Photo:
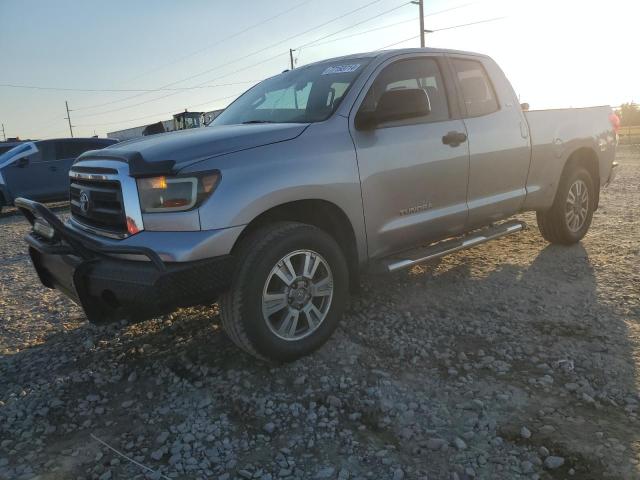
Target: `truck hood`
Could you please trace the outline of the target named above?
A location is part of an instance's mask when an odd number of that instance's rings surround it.
[[[131,176],[142,176],[152,174],[167,174],[174,173],[191,164],[213,157],[294,139],[302,133],[309,124],[255,124],[214,126],[148,136],[119,143],[100,150],[87,152],[78,157],[77,161],[112,159],[129,162]]]

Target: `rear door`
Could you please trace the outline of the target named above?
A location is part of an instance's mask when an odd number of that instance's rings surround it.
[[[72,165],[77,157],[86,151],[104,148],[106,145],[105,141],[86,139],[66,139],[55,141],[55,157],[49,167],[53,189],[51,193],[52,199],[59,200],[68,199],[69,180],[68,173]]]
[[[360,174],[369,253],[370,257],[378,257],[411,247],[433,239],[458,233],[464,229],[467,216],[466,196],[469,158],[467,144],[463,139],[460,143],[447,144],[442,140],[451,132],[464,133],[464,123],[458,117],[456,99],[444,57],[428,54],[395,57],[380,65],[359,96],[350,114],[350,127],[356,150]],[[353,121],[358,111],[374,110],[382,94],[387,90],[423,88],[428,93],[432,113],[423,117],[385,123],[372,130],[357,130]]]
[[[526,182],[530,161],[530,143],[527,125],[516,96],[511,86],[497,64],[487,57],[476,57],[449,55],[451,65],[458,87],[468,139],[470,158],[468,196],[469,217],[468,228],[472,228],[511,216],[521,208],[526,195]]]
[[[50,169],[52,178],[53,189],[52,196],[56,199],[68,199],[69,180],[68,173],[73,163],[78,156],[85,151],[90,149],[85,146],[86,141],[82,140],[67,139],[55,141],[55,156],[50,165]]]

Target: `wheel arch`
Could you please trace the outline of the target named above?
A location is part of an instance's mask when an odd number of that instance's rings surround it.
[[[574,169],[578,167],[585,168],[590,174],[594,182],[595,198],[595,205],[594,209],[598,209],[600,186],[600,176],[598,155],[594,149],[590,147],[583,146],[573,151],[567,158],[562,171],[561,178],[563,178],[567,175]],[[556,196],[558,192],[556,189]]]
[[[285,203],[272,207],[255,217],[243,230],[236,240],[232,250],[232,255],[245,238],[260,228],[271,223],[282,221],[289,221],[309,224],[321,229],[330,235],[337,243],[344,253],[348,266],[350,286],[351,290],[357,290],[359,286],[360,263],[356,237],[354,229],[346,213],[338,206],[330,201],[319,199],[305,199]]]

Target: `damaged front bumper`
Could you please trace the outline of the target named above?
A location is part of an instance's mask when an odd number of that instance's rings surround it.
[[[219,294],[229,287],[234,265],[233,258],[229,255],[189,262],[164,262],[155,251],[147,247],[114,245],[86,237],[62,223],[59,218],[42,204],[19,197],[14,203],[34,228],[26,237],[32,262],[42,283],[50,288],[59,290],[80,305],[90,322],[101,324],[124,319],[139,321],[172,311],[179,307],[213,303]],[[145,257],[144,260],[129,260],[121,256]]]

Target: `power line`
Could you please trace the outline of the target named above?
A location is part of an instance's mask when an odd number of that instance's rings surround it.
[[[96,93],[103,92],[107,93],[118,92],[145,92],[168,91],[180,91],[224,87],[255,83],[261,80],[252,80],[250,81],[244,81],[210,85],[202,85],[186,87],[146,89],[108,89],[86,88],[69,88],[34,85],[12,84],[0,84],[0,87],[10,88],[61,91],[82,92],[89,92]],[[404,4],[346,28],[307,43],[299,47],[316,47],[342,40],[403,24],[416,21],[412,18],[370,29],[323,42],[317,43],[319,41],[360,25],[373,19],[390,12],[408,4],[409,2]],[[496,18],[438,29],[433,30],[433,32],[456,28],[494,21],[506,18],[507,17],[496,17]],[[441,13],[447,12],[472,5],[478,2],[472,2],[466,4],[431,13],[426,14],[425,17],[434,16]],[[295,52],[296,49],[289,49]]]
[[[175,109],[170,111],[148,115],[122,121],[107,122],[94,124],[78,125],[80,127],[89,127],[111,125],[126,123],[132,122],[152,117],[155,117],[172,113],[177,110]],[[446,27],[432,31],[440,31],[480,24],[495,21],[506,18],[507,17],[497,17],[495,18],[487,19],[479,21]],[[256,66],[279,57],[287,52],[283,53],[279,53],[262,61],[242,68],[213,79],[206,80],[210,81],[225,77]],[[404,43],[408,41],[413,40],[420,36],[416,35],[393,43],[380,48],[377,50],[381,50]],[[229,95],[229,96],[218,98],[189,107],[187,108],[193,108],[200,105],[208,104],[227,99],[237,97],[237,95]],[[397,22],[393,24],[369,30],[370,31],[361,32],[351,35],[343,37],[342,38],[352,37],[358,34],[362,34],[395,25],[408,22],[408,21]],[[428,16],[437,14],[471,5],[471,3],[469,3],[437,12],[426,15]],[[348,29],[346,28],[320,38],[304,45],[309,46],[320,39],[324,39]],[[319,26],[296,35],[294,37],[302,35],[320,27]],[[367,19],[349,27],[352,28],[365,22],[371,19]],[[250,56],[272,47],[270,46],[246,56]],[[200,87],[201,85],[191,87],[187,87],[184,89],[191,89]],[[352,11],[338,17],[341,18],[355,11]],[[394,10],[408,4],[408,2],[393,9]],[[151,102],[170,95],[166,95],[166,96],[150,100]],[[149,101],[147,101],[131,106],[132,107]],[[365,7],[359,7],[356,11],[360,10]],[[323,26],[332,21],[329,21],[322,25]],[[284,40],[278,43],[282,43],[288,40]],[[159,89],[154,89],[150,91],[156,91]],[[371,3],[378,3],[379,0]],[[105,114],[110,112],[101,112]],[[128,108],[127,106],[120,109]],[[339,40],[338,38],[333,40]],[[323,43],[329,43],[328,41]],[[471,2],[474,3],[478,2]]]
[[[313,48],[335,42],[351,38],[357,36],[389,28],[410,22],[414,22],[416,18],[411,18],[409,19],[378,27],[348,35],[347,35],[319,43],[315,43],[306,47],[307,48]]]
[[[295,38],[306,34],[312,31],[316,30],[336,21],[380,2],[384,0],[373,0],[364,5],[329,20],[321,24],[294,35],[288,37],[280,41],[228,62],[221,64],[200,72],[164,85],[158,88],[166,88],[185,81],[190,80],[227,66],[270,49],[274,47],[290,41]],[[97,105],[77,108],[76,110],[83,110],[97,108],[101,106],[122,102],[144,95],[150,92],[143,92],[125,98]],[[148,101],[154,101],[174,95],[181,92],[176,92]],[[100,115],[107,112],[100,112],[92,115]],[[200,85],[213,80],[210,79]]]
[[[157,67],[151,69],[131,79],[132,80],[139,78],[149,73],[159,70],[168,66],[173,65],[193,56],[197,55],[216,46],[220,45],[249,31],[289,13],[309,3],[314,0],[306,0],[286,10],[241,30],[231,35],[210,44],[191,53]]]
[[[315,40],[306,43],[297,47],[299,49],[315,44],[315,43],[330,37],[351,29],[375,19],[376,19],[383,15],[390,13],[410,4],[412,2],[408,1],[407,2],[373,16],[344,28],[330,34],[325,35]]]
[[[85,128],[92,127],[104,126],[120,124],[141,120],[153,117],[157,117],[167,115],[174,113],[177,109],[171,109],[173,110],[163,112],[145,115],[140,117],[123,120],[108,122],[99,123],[91,124],[85,124],[77,125],[77,127]]]
[[[159,113],[122,121],[109,122],[96,124],[78,125],[81,127],[92,127],[126,123],[152,117],[169,114],[175,111],[176,109],[167,112]],[[441,28],[433,30],[433,32],[443,31],[458,28],[501,20],[508,17],[504,16],[489,19]],[[376,51],[382,50],[419,38],[420,34],[410,37],[379,48]],[[232,95],[215,99],[188,107],[189,108],[193,108],[202,105],[208,104],[227,99],[237,97],[237,95]],[[284,54],[279,54],[260,63],[264,63]],[[250,66],[244,68],[246,69],[252,67]],[[235,73],[234,71],[228,75]]]
[[[509,17],[503,16],[478,21],[441,28],[432,30],[431,32],[438,32],[443,31],[475,25],[480,24],[487,23],[504,19]],[[375,50],[376,51],[384,50],[384,49],[401,44],[406,42],[420,37],[420,35],[416,35],[394,43],[381,47]]]
[[[416,35],[411,37],[410,37],[400,41],[387,45],[386,45],[375,50],[376,51],[378,51],[386,49],[390,47],[395,46],[420,37],[420,35]]]
[[[425,18],[435,16],[440,14],[445,13],[470,6],[481,2],[477,1],[474,1],[472,2],[471,2],[452,7],[451,7],[433,12],[429,12],[425,14]]]
[[[180,92],[174,92],[165,95],[133,104],[127,105],[113,109],[97,113],[91,114],[78,115],[81,118],[93,117],[96,116],[103,115],[120,111],[138,106],[173,96]],[[262,61],[234,71],[216,78],[216,79],[223,78],[248,69],[262,64],[272,60],[279,57],[283,55],[283,53],[279,53]],[[207,82],[212,80],[210,78]]]
[[[311,42],[304,46],[313,48],[335,42],[361,35],[393,27],[399,25],[411,22],[416,22],[414,17],[408,19],[378,27],[348,35],[326,41],[321,43]],[[447,12],[470,6],[479,2],[472,2],[433,12],[427,13],[424,18],[435,16]]]
[[[76,127],[80,127],[84,128],[120,124],[131,122],[153,117],[157,117],[167,115],[174,113],[178,108],[168,111],[157,113],[151,114],[131,119],[109,122],[90,124],[75,125]],[[204,105],[214,103],[219,101],[237,97],[240,94],[235,94],[206,101],[198,104],[190,105],[187,110]]]
[[[224,84],[195,86],[189,87],[166,88],[158,89],[99,89],[77,88],[68,88],[33,85],[11,84],[0,84],[0,87],[12,88],[29,89],[41,90],[60,91],[83,92],[152,92],[161,90],[172,91],[177,91],[212,88],[253,83],[256,83],[260,80],[255,80],[253,81],[244,81]]]
[[[38,85],[32,85],[5,83],[0,83],[0,87],[9,88],[15,88],[37,90],[48,90],[66,92],[70,92],[111,93],[173,91],[191,90],[222,87],[255,83],[261,80],[250,80],[242,82],[224,83],[213,85],[202,85],[190,87],[162,88],[69,88]],[[355,27],[405,6],[412,2],[408,2],[350,26],[343,29],[307,43],[298,48],[311,46],[316,47],[372,32],[415,21],[413,18],[356,33],[331,40],[326,42],[316,43],[319,41]],[[260,25],[292,11],[311,1],[312,0],[308,0],[281,13],[251,26],[216,43],[180,58],[183,59],[196,54],[212,46],[216,45],[232,38]],[[478,2],[472,2],[426,14],[425,17],[429,17],[461,8],[463,8]],[[82,107],[78,109],[85,109],[89,107]]]
[[[433,32],[438,32],[452,29],[465,27],[480,24],[492,22],[505,19],[509,17],[506,16],[500,16],[502,17],[497,17],[478,21],[469,23],[456,25],[452,26],[433,30]]]
[[[9,88],[43,90],[98,93],[139,92],[178,91],[213,88],[246,84],[256,83],[261,80],[252,80],[250,81],[244,81],[211,85],[203,85],[187,87],[163,88],[140,88],[136,89],[132,88],[69,88],[37,85],[15,84],[1,83],[0,87]],[[315,47],[327,44],[395,26],[406,23],[416,21],[412,18],[341,37],[324,42],[318,43],[319,41],[355,27],[405,6],[412,2],[408,2],[370,18],[357,23],[343,29],[302,45],[301,47]],[[308,0],[288,10],[254,25],[220,41],[220,43],[280,16],[312,1]],[[426,14],[425,17],[429,17],[472,5],[479,2],[472,2],[465,4]],[[195,51],[194,53],[180,58],[187,58],[188,56],[198,54]],[[78,109],[85,109],[89,107],[82,107]]]

